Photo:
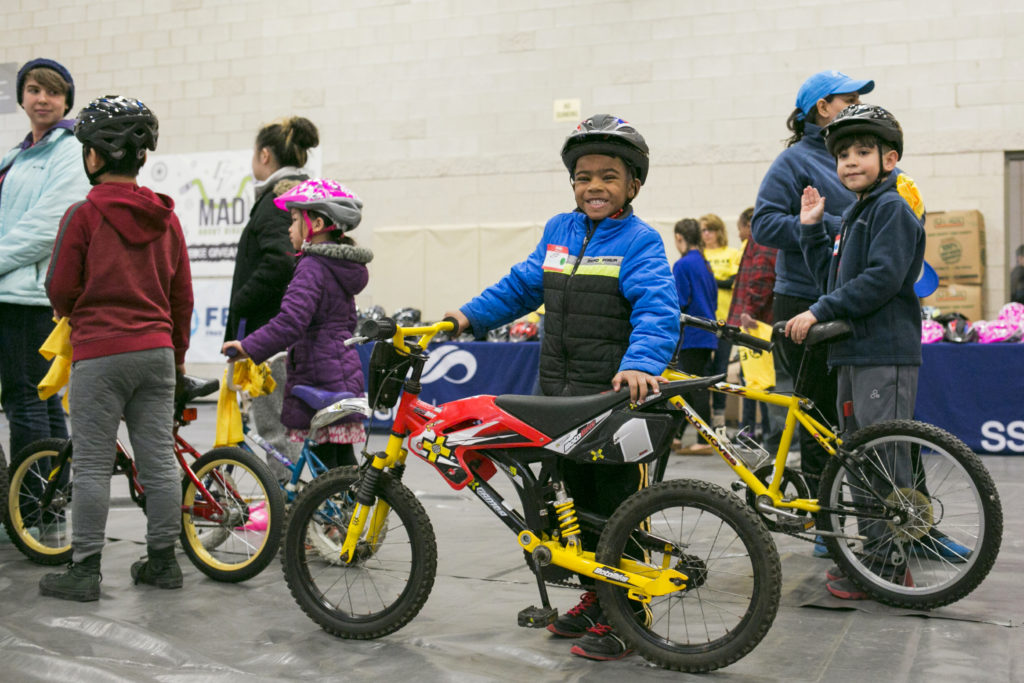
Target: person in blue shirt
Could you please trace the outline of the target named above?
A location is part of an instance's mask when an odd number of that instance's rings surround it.
[[[542,394],[554,396],[576,396],[626,388],[635,402],[658,390],[662,373],[672,357],[679,335],[679,307],[663,241],[658,233],[635,215],[631,205],[646,179],[649,167],[649,148],[635,127],[613,115],[597,115],[582,121],[564,143],[561,155],[569,174],[576,204],[575,211],[556,215],[547,222],[540,242],[526,260],[512,267],[508,275],[456,311],[445,314],[459,321],[458,333],[471,326],[476,337],[545,305],[539,376]],[[562,474],[580,510],[610,515],[624,499],[646,484],[645,465],[608,465],[597,468],[565,462]],[[631,652],[605,621],[592,590],[587,590],[579,603],[547,628],[558,636],[578,639],[570,652],[594,660],[620,659]],[[595,548],[598,535],[584,530],[584,547]]]
[[[675,224],[674,233],[676,246],[681,256],[672,267],[681,313],[714,320],[717,303],[717,286],[711,269],[702,252],[702,237],[700,225],[696,219],[684,218]],[[712,353],[718,348],[718,338],[711,332],[694,327],[682,327],[681,338],[675,363],[679,370],[696,375],[703,375],[710,362]],[[711,418],[710,392],[706,389],[687,394],[684,398],[705,422],[710,424]],[[699,442],[685,449],[677,444],[675,451],[686,454],[710,454],[712,450],[709,444]],[[680,440],[688,423],[683,422],[677,435]]]
[[[800,201],[803,188],[812,186],[829,199],[828,208],[822,219],[824,227],[833,238],[839,233],[840,214],[857,199],[838,179],[834,159],[825,148],[822,130],[845,107],[859,102],[860,95],[871,91],[875,85],[873,80],[855,80],[836,70],[816,72],[803,83],[797,94],[796,105],[786,124],[793,134],[787,142],[787,147],[772,163],[759,188],[751,227],[754,240],[759,244],[778,249],[774,291],[773,314],[776,321],[787,320],[807,310],[823,293],[809,271],[800,246]],[[837,425],[835,376],[828,371],[824,350],[815,350],[804,361],[802,393],[814,402],[827,424]],[[812,491],[816,489],[827,455],[806,431],[800,428],[801,469]],[[781,366],[789,377],[795,377],[800,367],[802,348],[785,338],[776,347]],[[825,556],[824,544],[815,548],[815,555]],[[784,375],[780,386],[789,384]]]

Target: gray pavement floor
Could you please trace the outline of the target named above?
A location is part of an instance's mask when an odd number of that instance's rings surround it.
[[[75,604],[38,595],[38,578],[53,569],[33,564],[0,537],[0,681],[231,681],[332,680],[485,681],[674,681],[678,680],[755,681],[1024,681],[1024,590],[1018,580],[1024,571],[1024,457],[983,456],[1001,495],[1005,518],[1002,550],[992,573],[976,591],[958,603],[927,613],[906,612],[869,602],[843,602],[826,594],[823,575],[830,561],[812,558],[809,543],[775,534],[784,575],[782,604],[771,631],[751,654],[727,668],[701,676],[665,671],[634,657],[602,664],[570,655],[571,642],[515,625],[519,609],[538,602],[536,585],[510,532],[469,493],[454,491],[422,463],[411,461],[404,481],[418,494],[432,520],[440,549],[437,580],[423,611],[401,631],[374,641],[341,640],[323,631],[300,610],[286,587],[277,560],[255,579],[239,584],[217,583],[196,570],[179,550],[186,588],[177,592],[132,586],[128,566],[145,552],[145,519],[140,509],[126,503],[124,485],[115,482],[104,553],[101,601]],[[728,487],[734,476],[717,457],[673,456],[666,477],[703,479]],[[213,443],[214,406],[200,403],[200,419],[182,432],[201,452]],[[551,601],[563,611],[577,602],[577,590],[551,588]],[[8,444],[6,422],[0,417],[0,443]],[[382,436],[373,436],[370,448],[382,446]]]

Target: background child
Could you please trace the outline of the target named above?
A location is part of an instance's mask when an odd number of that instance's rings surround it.
[[[702,252],[713,273],[717,289],[717,303],[713,318],[717,320],[726,320],[731,302],[733,285],[738,270],[741,255],[739,250],[729,246],[724,222],[717,214],[709,213],[699,219],[703,244]],[[707,374],[722,374],[727,372],[733,344],[728,339],[719,338],[712,360],[712,364],[707,370]],[[726,395],[715,392],[712,396],[712,423],[714,427],[724,426]]]
[[[170,589],[182,587],[182,575],[173,552],[180,530],[181,481],[173,449],[173,405],[176,370],[183,373],[193,306],[190,269],[184,237],[170,198],[134,183],[148,150],[155,150],[158,136],[158,119],[141,101],[110,95],[90,102],[79,114],[73,131],[82,144],[85,170],[94,187],[83,202],[73,205],[62,219],[46,280],[48,296],[56,313],[70,318],[73,359],[69,398],[74,439],[72,519],[73,564],[66,573],[45,575],[40,582],[41,594],[78,601],[96,601],[100,594],[100,561],[110,497],[110,484],[119,422],[124,416],[141,482],[146,491],[147,558],[131,565],[133,581]]]
[[[681,313],[715,320],[715,309],[717,305],[717,288],[710,266],[703,256],[701,230],[697,220],[685,217],[674,226],[675,243],[681,256],[672,267]],[[676,365],[680,371],[702,376],[708,367],[713,353],[718,346],[718,338],[712,333],[692,326],[682,328],[680,345],[676,357]],[[711,405],[710,392],[705,389],[685,395],[685,399],[708,424],[711,420]],[[686,449],[678,445],[676,451],[687,454],[711,454],[711,445],[699,441]],[[688,423],[683,421],[678,433],[679,440],[684,433]]]
[[[727,323],[749,329],[756,328],[757,321],[771,325],[774,320],[772,309],[774,296],[775,268],[778,250],[758,244],[751,236],[751,222],[755,208],[749,207],[740,214],[737,223],[738,232],[742,242],[740,263],[734,283]],[[781,418],[779,426],[773,426],[771,414],[774,407],[760,403],[761,417],[761,435],[765,440],[765,445],[769,453],[774,453],[781,435],[781,423],[785,417],[784,410],[775,412],[776,419]],[[758,403],[744,399],[740,423],[740,431],[746,428],[755,440],[759,440],[757,433],[757,419]],[[777,361],[777,355],[773,355],[773,360]]]
[[[852,415],[839,410],[845,431],[852,431],[887,419],[913,419],[921,354],[921,307],[913,286],[922,268],[925,238],[922,222],[897,190],[894,170],[904,148],[901,126],[887,110],[873,105],[857,104],[843,109],[823,131],[828,150],[837,160],[838,175],[843,185],[857,195],[857,202],[843,213],[840,233],[834,240],[823,224],[826,199],[810,186],[803,191],[800,218],[802,229],[801,243],[809,269],[826,292],[808,310],[788,320],[785,334],[801,344],[814,322],[848,318],[854,328],[851,338],[829,345],[828,363],[837,370],[837,407],[852,403]],[[865,597],[846,578],[840,578],[827,583],[828,591],[840,598]],[[912,482],[911,459],[896,457],[893,462],[895,482]],[[869,539],[880,535],[873,527],[860,529]],[[901,568],[891,568],[895,581]]]
[[[295,271],[281,304],[281,311],[261,328],[241,341],[227,341],[221,349],[226,353],[230,347],[259,363],[287,348],[287,379],[281,417],[292,441],[302,441],[306,436],[315,410],[292,393],[294,385],[306,385],[334,392],[348,391],[358,395],[364,391],[362,370],[357,351],[342,344],[353,335],[357,321],[354,296],[365,288],[368,281],[367,263],[372,260],[372,251],[356,246],[345,233],[357,227],[361,220],[362,202],[348,189],[332,180],[314,179],[303,182],[273,201],[291,214],[290,236],[293,247],[301,252]],[[329,467],[357,464],[352,444],[365,440],[365,430],[357,414],[320,430],[315,454]]]
[[[446,313],[460,321],[460,330],[470,326],[478,337],[545,304],[544,335],[541,343],[540,386],[544,395],[584,395],[627,386],[634,401],[656,390],[679,337],[679,308],[663,242],[656,231],[636,217],[631,206],[648,174],[648,147],[642,136],[628,122],[611,115],[596,115],[582,122],[563,144],[561,157],[569,172],[577,207],[575,211],[554,216],[546,225],[541,241],[525,261],[513,266],[509,274],[455,312]],[[647,481],[642,467],[635,465],[589,467],[566,463],[563,475],[579,509],[608,514]],[[581,602],[548,628],[557,635],[581,638],[571,652],[592,659],[619,659],[630,652],[603,620],[593,592],[588,591]],[[583,533],[585,547],[595,548],[596,534]]]

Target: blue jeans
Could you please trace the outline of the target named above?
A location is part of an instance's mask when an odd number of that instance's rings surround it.
[[[65,439],[68,435],[67,426],[59,398],[55,396],[45,401],[39,400],[36,387],[48,370],[50,364],[37,351],[53,329],[52,310],[46,306],[30,306],[0,302],[0,401],[10,428],[10,455],[11,459],[25,446],[36,440],[51,437]]]

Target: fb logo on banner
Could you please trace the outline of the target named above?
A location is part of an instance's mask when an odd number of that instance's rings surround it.
[[[453,345],[444,345],[431,351],[431,356],[425,365],[421,382],[427,384],[443,379],[454,384],[463,384],[474,378],[477,368],[477,360],[470,352]],[[449,372],[460,365],[465,369],[460,373],[456,372],[456,377],[449,376]],[[463,374],[459,378],[458,374]]]

